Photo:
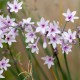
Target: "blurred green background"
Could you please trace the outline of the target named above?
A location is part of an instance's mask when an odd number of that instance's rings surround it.
[[[63,26],[65,23],[64,16],[63,18],[62,14],[64,11],[65,13],[68,8],[72,11],[77,11],[77,16],[80,16],[80,0],[21,0],[19,1],[23,1],[24,5],[23,3],[23,9],[16,14],[14,14],[13,12],[12,17],[15,17],[17,21],[18,22],[22,20],[24,18],[32,17],[32,18],[35,22],[38,21],[39,21],[39,17],[44,17],[45,19],[49,19],[51,21],[56,20],[54,21],[59,21],[60,27],[64,27]],[[52,73],[52,70],[49,70],[46,65],[43,65],[43,61],[41,59],[42,56],[48,55],[48,49],[50,50],[49,55],[53,53],[52,52],[50,46],[49,46],[45,51],[42,47],[41,41],[39,45],[40,51],[38,55],[36,54],[32,54],[31,55],[30,50],[27,50],[29,52],[26,52],[26,48],[25,47],[22,40],[21,35],[20,33],[20,36],[17,37],[17,42],[12,44],[11,48],[14,54],[12,55],[14,55],[16,60],[17,60],[17,65],[22,67],[20,67],[22,71],[26,71],[28,70],[28,66],[27,68],[29,62],[27,53],[30,54],[31,58],[33,62],[34,67],[35,75],[39,77],[40,80],[50,80],[54,80],[54,77]],[[80,80],[80,53],[79,49],[80,51],[80,46],[77,44],[74,45],[76,46],[73,46],[72,52],[69,54],[67,56],[68,63],[72,79],[73,80]],[[7,15],[8,13],[6,9],[6,2],[10,0],[0,0],[0,8],[2,12],[0,14],[2,14]],[[17,80],[14,75],[9,71],[11,70],[8,70],[8,71],[4,73],[4,74],[6,78],[4,79],[0,79],[1,80]],[[61,49],[59,49],[59,59],[62,67],[64,71],[66,71],[64,61],[63,56],[61,52]],[[70,28],[75,29],[73,28],[80,24],[80,18],[79,20],[75,20],[75,21],[74,25],[73,23],[68,23],[67,28]],[[5,56],[10,58],[8,52],[7,53],[5,46],[4,49],[0,49],[0,57]],[[15,70],[14,66],[15,65],[11,62],[13,69],[14,70]],[[59,76],[61,77],[61,74],[58,69]],[[33,56],[37,57],[36,58],[37,62],[35,60]],[[44,76],[46,75],[47,77],[47,79],[44,78]],[[57,68],[55,65],[53,68]],[[44,72],[46,74],[44,75],[45,74],[41,74]],[[42,69],[44,71],[42,72],[41,69]],[[41,67],[41,68],[40,70],[40,65]],[[59,79],[62,80],[62,78]],[[38,79],[33,79],[36,80]],[[47,51],[47,55],[46,53]]]

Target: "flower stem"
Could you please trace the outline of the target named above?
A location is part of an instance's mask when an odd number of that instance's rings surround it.
[[[52,46],[51,44],[51,46],[53,54],[53,58],[55,55],[57,62],[58,66],[63,77],[63,80],[68,80],[67,79],[66,75],[64,72],[61,66],[59,59],[57,55],[58,55],[58,53],[54,53],[54,48]],[[65,78],[66,78],[66,79],[65,79]]]
[[[58,80],[55,74],[53,69],[51,68],[50,70],[54,78],[54,80]]]
[[[66,53],[64,53],[64,58],[67,71],[68,75],[68,80],[72,80],[71,77],[68,65],[66,55]]]
[[[13,61],[18,74],[20,73],[20,71],[15,60],[12,52],[8,44],[7,43],[7,47],[10,52],[10,55]],[[22,80],[23,78],[23,76],[21,76],[20,75],[19,80]]]
[[[62,34],[63,33],[65,29],[68,22],[66,22],[62,30]]]

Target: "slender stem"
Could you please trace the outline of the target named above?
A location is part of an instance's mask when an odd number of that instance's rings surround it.
[[[50,70],[54,78],[54,80],[58,80],[55,74],[53,69],[51,67]]]
[[[66,74],[64,72],[62,69],[60,62],[56,53],[56,55],[54,53],[54,48],[52,46],[51,44],[51,46],[53,53],[53,58],[54,56],[55,55],[57,62],[58,66],[63,77],[63,80],[68,80],[67,79]],[[65,79],[65,78],[66,78],[66,79]]]
[[[70,80],[72,80],[71,77],[68,65],[66,55],[66,53],[64,53],[64,58],[67,71],[69,79]]]
[[[20,71],[17,65],[12,52],[8,44],[7,43],[7,47],[10,52],[10,55],[13,61],[18,74],[20,73]],[[21,75],[19,78],[21,80],[23,79]]]
[[[66,20],[66,22],[62,30],[62,34],[63,33],[65,29],[68,22]]]

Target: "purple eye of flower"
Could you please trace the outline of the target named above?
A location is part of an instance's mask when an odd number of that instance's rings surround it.
[[[51,32],[55,31],[52,27]]]
[[[54,41],[57,39],[54,37],[53,40]]]
[[[43,29],[45,26],[43,23],[42,25]]]
[[[65,45],[64,50],[68,49],[68,46],[66,46]]]
[[[10,39],[8,36],[7,38],[8,42]]]
[[[68,16],[68,19],[71,19],[72,17],[72,15]]]
[[[10,23],[10,21],[7,22]]]
[[[72,36],[70,36],[70,39],[72,39]]]
[[[49,61],[52,61],[51,57],[50,59],[49,57]]]
[[[2,63],[2,66],[6,65],[4,64],[6,63]]]
[[[13,8],[17,9],[19,8],[15,5],[15,7]]]
[[[31,38],[34,34],[32,33],[30,34]]]
[[[36,48],[35,44],[33,47],[34,48]]]

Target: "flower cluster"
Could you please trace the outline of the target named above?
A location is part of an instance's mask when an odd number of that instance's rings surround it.
[[[5,57],[1,60],[0,61],[0,78],[6,78],[2,75],[3,73],[3,71],[7,71],[7,68],[11,66],[9,63],[9,59],[6,59]]]
[[[17,23],[15,23],[15,19],[13,18],[11,19],[8,14],[6,17],[2,17],[4,16],[2,14],[0,17],[0,47],[3,48],[3,44],[1,43],[8,43],[11,47],[12,42],[16,42],[15,38],[16,38],[18,31],[16,27],[17,25]]]
[[[39,53],[39,49],[38,44],[41,38],[43,38],[43,45],[42,43],[43,48],[47,48],[48,45],[51,45],[54,50],[58,48],[58,46],[59,44],[62,49],[62,53],[64,54],[65,53],[67,54],[72,51],[72,43],[73,45],[76,41],[77,32],[75,31],[70,30],[72,29],[68,29],[68,31],[65,31],[65,29],[62,29],[64,30],[60,29],[60,27],[59,22],[54,21],[52,22],[48,21],[50,20],[45,20],[43,17],[39,20],[41,21],[36,22],[36,23],[31,21],[31,18],[30,17],[26,19],[21,19],[23,20],[18,23],[16,23],[14,18],[11,19],[8,14],[7,17],[3,17],[3,15],[1,15],[0,18],[0,47],[3,48],[3,44],[1,43],[8,43],[10,45],[13,43],[11,42],[16,42],[16,39],[15,39],[18,34],[18,28],[20,28],[23,32],[25,36],[25,43],[27,44],[26,48],[31,48],[31,52],[33,53],[37,53],[37,54]],[[23,4],[22,2],[18,2],[18,0],[14,0],[13,3],[9,2],[7,3],[8,7],[6,8],[10,11],[8,12],[13,12],[17,13],[21,8],[22,10],[22,4]],[[75,17],[76,11],[71,12],[68,8],[67,13],[63,13],[63,16],[65,16],[65,21],[67,22],[71,21],[69,22],[74,22],[74,19],[79,19],[79,17]],[[43,64],[47,64],[49,69],[50,69],[53,64],[54,66],[53,60],[54,62],[54,58],[49,56],[44,57],[40,58],[46,62]],[[8,68],[4,67],[5,70]],[[2,70],[1,73],[3,72]],[[63,27],[65,28],[65,26]],[[7,61],[8,63],[8,60]]]

